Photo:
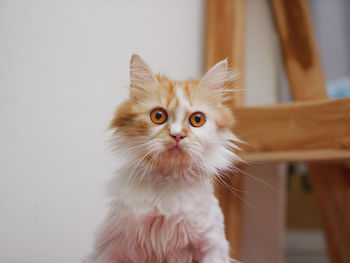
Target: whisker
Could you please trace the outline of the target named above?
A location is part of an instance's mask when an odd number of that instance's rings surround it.
[[[257,178],[257,177],[250,174],[244,171],[244,170],[237,167],[234,167],[233,169],[238,172],[243,174],[253,179],[269,188],[277,193],[282,193],[279,190],[270,184],[267,183],[262,180]]]
[[[238,194],[232,189],[231,190],[230,185],[227,184],[227,183],[222,180],[223,179],[217,176],[213,176],[214,181],[215,180],[222,186],[228,190],[235,196],[243,202],[255,209],[257,210],[257,207],[255,206],[250,202],[242,197]]]
[[[151,151],[148,151],[134,166],[131,171],[129,175],[128,181],[127,182],[121,194],[123,200],[127,195],[128,194],[123,191],[126,191],[129,187],[130,185],[134,183],[135,179],[135,173],[138,168],[140,168],[140,165],[143,160],[150,154],[151,154]]]

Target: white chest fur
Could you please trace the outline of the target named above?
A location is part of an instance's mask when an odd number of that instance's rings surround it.
[[[213,194],[213,188],[209,178],[204,178],[191,182],[182,180],[171,175],[167,178],[163,175],[153,175],[153,177],[160,177],[152,182],[145,180],[136,184],[125,186],[124,182],[120,182],[120,186],[116,195],[117,202],[130,208],[135,216],[140,216],[152,212],[156,209],[160,213],[166,216],[177,214],[187,214],[204,212],[210,208],[210,206],[217,206],[217,201]]]

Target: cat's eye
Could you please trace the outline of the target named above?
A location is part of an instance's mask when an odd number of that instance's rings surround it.
[[[154,122],[156,124],[162,124],[166,122],[167,118],[167,112],[162,108],[158,107],[158,108],[153,109],[150,114],[150,117],[153,123]]]
[[[195,112],[193,113],[192,113],[189,119],[190,124],[194,127],[199,127],[203,126],[206,121],[206,119],[205,115],[201,112]]]

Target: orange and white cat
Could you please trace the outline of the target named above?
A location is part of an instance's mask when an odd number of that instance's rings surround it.
[[[114,145],[125,164],[109,187],[113,198],[108,215],[97,234],[94,250],[85,262],[92,263],[225,263],[230,262],[228,242],[225,237],[223,218],[218,202],[213,193],[211,178],[232,167],[232,163],[237,158],[231,149],[236,147],[234,143],[238,139],[230,132],[233,121],[231,112],[224,102],[226,97],[223,85],[230,77],[226,60],[219,62],[199,81],[191,80],[182,82],[172,81],[164,77],[154,75],[148,65],[137,55],[133,55],[130,64],[130,98],[120,105],[111,124]]]

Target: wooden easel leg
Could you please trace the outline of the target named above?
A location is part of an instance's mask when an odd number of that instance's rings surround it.
[[[232,86],[239,89],[243,89],[244,85],[244,56],[245,34],[245,0],[206,0],[206,24],[205,57],[205,67],[207,70],[220,60],[227,58],[229,59],[229,65],[240,73],[239,77],[234,82]],[[219,200],[224,215],[226,236],[230,244],[232,258],[239,260],[241,259],[241,249],[242,215],[242,206],[240,198],[235,196],[232,192],[217,183],[214,185],[216,195]],[[234,189],[242,190],[243,186],[243,176],[232,171],[224,181]],[[244,92],[234,92],[232,95],[232,107],[241,106],[244,104]],[[241,193],[238,190],[237,194]]]
[[[317,164],[313,164],[309,166],[314,191],[323,222],[330,257],[332,262],[337,263],[346,263],[350,262],[350,170],[345,168],[344,165],[336,163],[321,163]]]
[[[224,215],[225,225],[225,231],[226,237],[230,245],[230,257],[237,260],[241,259],[241,255],[242,231],[242,209],[241,192],[237,191],[236,190],[234,195],[229,188],[234,189],[243,189],[243,175],[238,173],[231,172],[226,175],[223,179],[225,184],[229,186],[225,187],[223,184],[216,182],[214,184],[215,194],[219,201],[219,203]]]

